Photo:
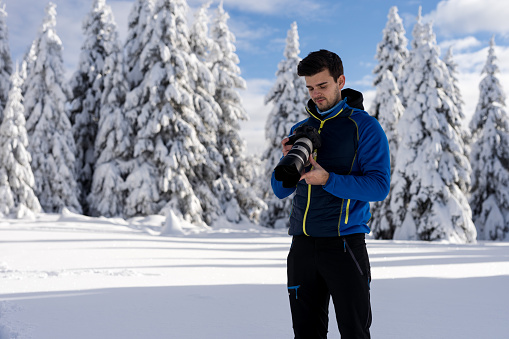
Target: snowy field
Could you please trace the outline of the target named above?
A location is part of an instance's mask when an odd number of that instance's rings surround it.
[[[291,321],[286,288],[286,259],[291,238],[282,231],[271,230],[247,224],[234,226],[230,225],[204,230],[174,222],[168,236],[158,236],[166,220],[161,217],[128,220],[96,219],[65,213],[61,215],[40,214],[35,220],[0,219],[0,338],[74,339],[105,338],[206,338],[236,339],[243,338],[292,338]],[[372,290],[373,323],[372,334],[373,339],[392,338],[509,338],[509,243],[479,243],[474,245],[368,240],[373,275]],[[330,338],[340,338],[336,325],[334,320],[329,324]]]

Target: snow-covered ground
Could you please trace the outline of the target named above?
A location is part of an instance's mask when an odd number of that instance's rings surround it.
[[[198,229],[175,220],[166,229],[167,236],[158,236],[165,221],[162,217],[139,218],[128,221],[86,217],[65,213],[61,215],[40,214],[35,220],[0,219],[0,338],[75,339],[84,338],[107,339],[152,338],[243,338],[292,338],[292,333],[286,286],[286,259],[291,238],[282,231],[272,230],[248,224],[232,226],[225,223],[208,230]],[[509,243],[484,242],[473,245],[455,245],[436,243],[367,240],[372,269],[373,338],[491,338],[507,338],[509,334]],[[333,319],[329,326],[330,338],[340,338]]]

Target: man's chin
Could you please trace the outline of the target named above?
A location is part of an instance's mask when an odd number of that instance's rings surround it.
[[[317,104],[318,109],[322,112],[328,111],[328,110],[332,108],[332,106],[324,105]]]

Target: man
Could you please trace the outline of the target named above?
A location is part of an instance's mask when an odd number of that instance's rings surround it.
[[[321,136],[321,147],[309,158],[310,164],[304,171],[296,187],[284,188],[281,182],[276,180],[273,172],[271,181],[274,193],[281,199],[295,193],[291,215],[289,233],[293,238],[287,262],[288,287],[295,338],[311,339],[327,337],[329,300],[332,296],[338,326],[342,339],[361,338],[370,338],[371,313],[370,296],[370,265],[365,242],[365,234],[371,232],[367,224],[370,218],[369,201],[381,201],[387,196],[390,184],[390,162],[388,142],[384,132],[377,120],[363,110],[361,93],[350,89],[342,90],[345,84],[342,62],[338,55],[324,49],[310,54],[298,64],[298,76],[304,76],[311,98],[306,107],[309,118],[295,125],[290,134],[300,125],[305,124],[315,127]],[[286,144],[289,138],[283,138],[282,143],[284,157],[293,146]]]

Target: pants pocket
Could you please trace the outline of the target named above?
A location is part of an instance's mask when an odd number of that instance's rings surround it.
[[[358,270],[361,275],[364,275],[364,272],[363,272],[358,260],[357,259],[354,253],[350,247],[346,239],[343,239],[344,245],[346,249],[349,253]]]

